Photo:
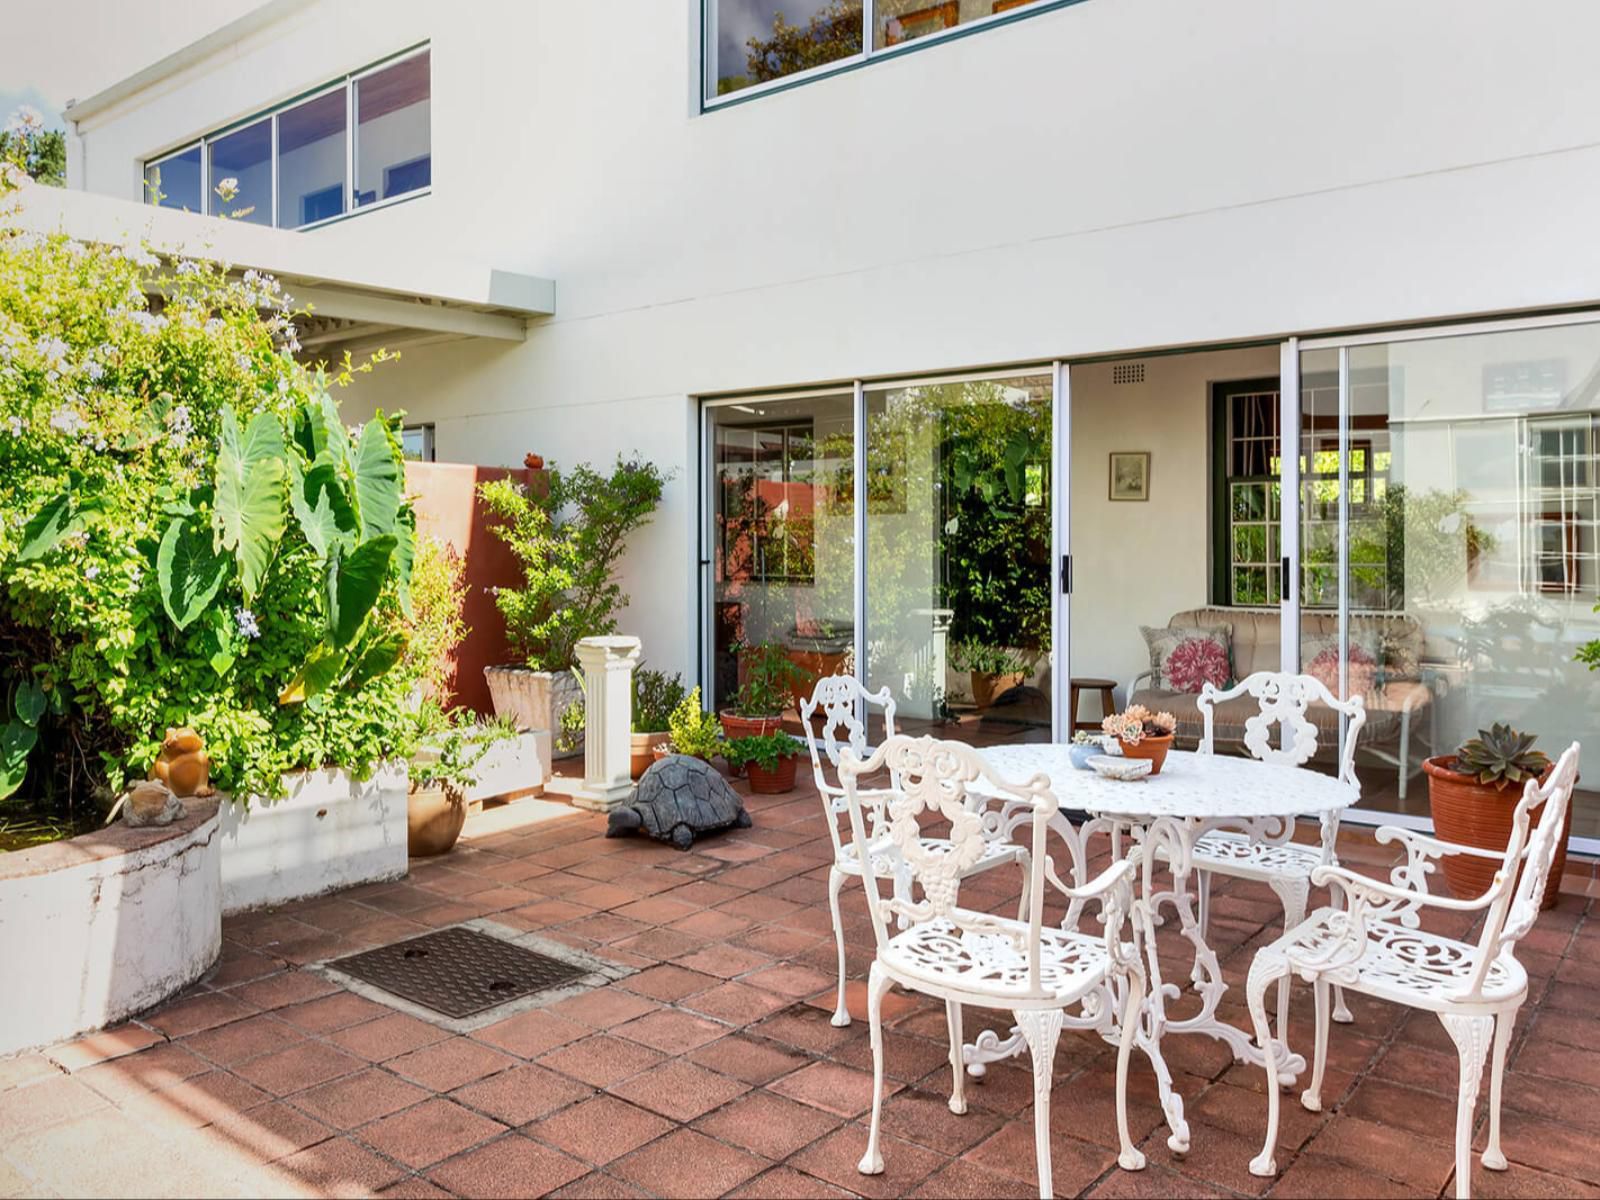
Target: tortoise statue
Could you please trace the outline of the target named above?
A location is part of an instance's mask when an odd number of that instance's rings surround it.
[[[606,837],[615,837],[640,830],[659,840],[668,841],[681,850],[689,850],[698,834],[732,827],[749,828],[752,823],[740,797],[717,770],[703,759],[682,755],[670,755],[654,763],[640,779],[633,803],[611,810]]]

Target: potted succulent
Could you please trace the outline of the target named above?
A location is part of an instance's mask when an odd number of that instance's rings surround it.
[[[1173,740],[1176,723],[1175,717],[1170,712],[1153,712],[1142,705],[1133,705],[1123,711],[1106,717],[1101,724],[1104,733],[1118,742],[1125,757],[1147,759],[1152,763],[1151,775],[1159,774]]]
[[[420,746],[410,760],[407,804],[408,854],[414,857],[440,855],[452,849],[460,835],[467,813],[465,790],[477,782],[477,765],[495,744],[516,735],[515,727],[504,717],[481,723],[466,709],[447,714],[432,700],[424,702],[415,717]]]
[[[639,669],[633,675],[630,759],[631,778],[639,779],[652,763],[654,749],[669,738],[672,714],[686,697],[680,674],[668,675],[659,671]]]
[[[720,751],[722,742],[721,726],[717,716],[702,709],[701,690],[697,684],[680,702],[668,717],[669,739],[667,743],[655,745],[651,751],[657,760],[674,752],[708,761]]]
[[[1428,777],[1430,804],[1436,835],[1445,841],[1503,853],[1511,835],[1515,808],[1526,780],[1543,778],[1553,766],[1548,756],[1534,748],[1535,735],[1513,730],[1507,723],[1497,723],[1462,744],[1454,754],[1427,758],[1422,765]],[[1462,900],[1481,896],[1492,884],[1500,865],[1497,860],[1464,855],[1446,855],[1440,862],[1451,893]],[[1570,806],[1541,906],[1547,908],[1555,904],[1564,867],[1571,819]],[[1540,810],[1533,811],[1532,820],[1537,823]]]
[[[1105,753],[1104,736],[1083,729],[1074,733],[1068,751],[1069,760],[1074,768],[1081,770],[1089,770],[1088,759]]]
[[[779,731],[764,735],[739,737],[728,740],[722,752],[732,766],[747,768],[752,792],[764,794],[781,794],[794,790],[797,760],[806,745],[792,735]]]
[[[784,645],[769,642],[741,647],[738,658],[740,681],[731,709],[722,711],[719,716],[724,734],[731,739],[772,734],[780,727],[784,710],[790,698],[792,688],[804,675],[789,658]]]
[[[952,654],[952,664],[957,671],[968,671],[974,702],[979,708],[988,708],[1001,695],[1021,685],[1028,676],[1028,664],[1019,654],[997,646],[990,646],[972,641],[958,642]]]

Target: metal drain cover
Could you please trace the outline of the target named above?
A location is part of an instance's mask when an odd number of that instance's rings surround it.
[[[590,973],[584,967],[538,953],[472,929],[452,927],[350,956],[328,964],[348,975],[424,1007],[452,1018],[464,1018],[520,997],[559,986]]]

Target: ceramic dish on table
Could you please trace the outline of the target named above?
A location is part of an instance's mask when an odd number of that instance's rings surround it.
[[[1153,763],[1149,760],[1106,755],[1097,755],[1088,759],[1088,766],[1100,776],[1111,780],[1132,782],[1144,779],[1151,774]]]

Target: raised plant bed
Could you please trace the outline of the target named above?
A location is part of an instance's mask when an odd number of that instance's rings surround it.
[[[368,780],[357,780],[339,768],[302,772],[286,777],[287,796],[275,801],[254,800],[249,806],[225,802],[221,815],[223,913],[229,914],[318,895],[369,882],[400,878],[407,870],[407,776],[403,767],[382,767]]]
[[[69,839],[0,855],[0,961],[8,965],[0,989],[0,1054],[52,1043],[114,1023],[159,1003],[199,978],[217,960],[221,941],[220,859],[222,851],[217,800],[189,800],[186,818],[161,827],[130,828],[121,823]]]

